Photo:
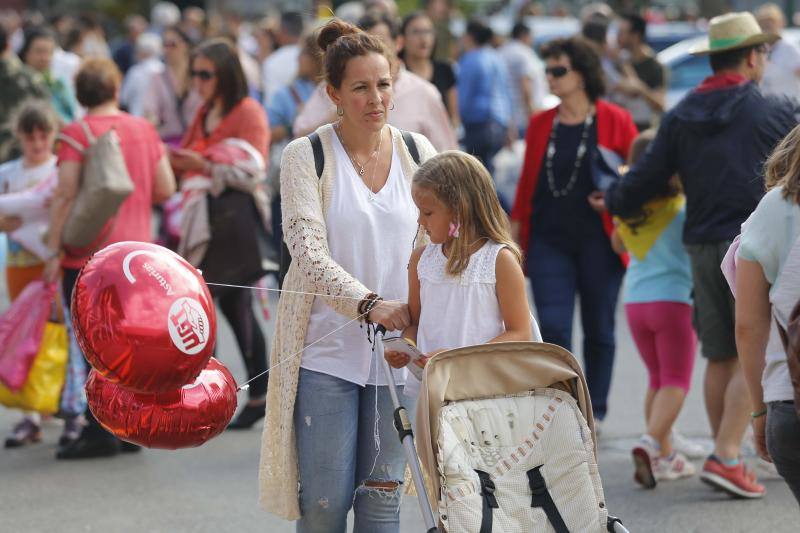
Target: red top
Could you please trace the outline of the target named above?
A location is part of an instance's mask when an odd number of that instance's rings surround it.
[[[547,147],[554,119],[558,111],[558,107],[533,114],[529,122],[526,137],[526,151],[515,200],[511,215],[511,219],[520,225],[520,242],[523,252],[527,251],[531,230],[530,223],[534,198],[542,165]],[[639,133],[629,112],[620,107],[599,99],[595,104],[598,144],[616,153],[626,160],[632,142]],[[603,225],[607,234],[611,234],[613,227],[611,216],[607,212],[602,215]],[[623,263],[627,264],[627,258],[623,256]]]
[[[208,148],[228,138],[238,138],[247,141],[265,157],[265,164],[268,164],[268,152],[270,140],[270,132],[267,116],[262,106],[253,98],[245,97],[224,117],[214,130],[207,136],[203,130],[203,123],[208,110],[208,105],[203,105],[198,111],[191,125],[187,131],[181,143],[182,147],[202,153]]]
[[[135,189],[121,205],[116,215],[110,223],[112,228],[108,237],[100,247],[123,241],[133,241],[152,242],[153,238],[151,225],[153,191],[158,162],[165,153],[162,141],[153,125],[144,119],[122,112],[112,115],[87,115],[84,120],[95,137],[99,137],[113,127],[119,137],[120,147],[131,179]],[[68,161],[82,162],[84,155],[65,142],[60,142],[57,153],[59,162]],[[80,252],[68,250],[61,263],[64,268],[79,269],[88,261],[90,255],[76,255]],[[62,130],[62,134],[70,137],[85,147],[89,142],[79,121],[70,124]]]

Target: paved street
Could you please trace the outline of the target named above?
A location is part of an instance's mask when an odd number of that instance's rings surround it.
[[[26,449],[0,452],[0,533],[9,532],[154,532],[294,532],[293,525],[262,512],[257,505],[257,469],[261,428],[243,433],[225,433],[200,448],[180,451],[150,451],[108,459],[83,462],[56,462],[53,456],[60,429],[57,420],[46,424],[44,442]],[[620,342],[609,416],[601,443],[600,464],[608,506],[612,514],[622,517],[632,533],[661,532],[757,532],[786,533],[800,531],[800,513],[786,486],[779,480],[766,481],[769,493],[763,501],[734,501],[693,479],[661,485],[654,492],[639,490],[633,482],[628,448],[641,431],[641,403],[646,385],[645,373],[623,323],[619,322]],[[708,436],[700,386],[704,362],[700,361],[694,375],[694,388],[678,425],[682,432],[695,437]],[[223,326],[219,354],[239,381],[245,374],[229,331]],[[416,500],[407,498],[403,504],[402,532],[423,531]],[[4,434],[18,416],[0,407],[0,429]]]

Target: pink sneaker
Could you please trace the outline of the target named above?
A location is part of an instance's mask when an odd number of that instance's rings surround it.
[[[704,482],[717,489],[720,489],[736,497],[753,499],[763,497],[765,493],[765,487],[758,483],[753,472],[747,469],[743,461],[741,461],[735,466],[730,467],[725,465],[712,455],[705,462],[700,478]]]

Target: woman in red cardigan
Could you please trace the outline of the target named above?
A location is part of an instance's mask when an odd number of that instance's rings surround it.
[[[590,392],[595,419],[602,421],[606,413],[615,349],[614,320],[618,294],[624,272],[624,260],[611,249],[609,235],[613,227],[609,215],[593,210],[590,199],[600,195],[602,151],[623,162],[637,131],[628,112],[598,98],[604,91],[603,75],[599,57],[581,37],[551,41],[542,52],[551,92],[561,99],[559,107],[533,115],[527,131],[525,160],[512,213],[512,219],[520,243],[526,253],[526,273],[531,281],[542,334],[545,341],[571,350],[573,316],[576,293],[581,299],[581,317],[584,334],[583,351],[585,372]]]
[[[192,196],[190,181],[204,180],[211,185],[205,195],[208,217],[207,227],[182,225],[184,245],[188,242],[203,241],[205,250],[198,265],[207,281],[227,284],[252,285],[266,273],[263,266],[268,254],[268,244],[264,217],[266,202],[262,191],[270,134],[266,113],[257,101],[249,97],[246,79],[235,48],[225,39],[212,39],[197,46],[192,52],[191,73],[195,88],[204,102],[198,111],[179,148],[170,151],[171,164],[182,181],[185,198]],[[212,286],[210,290],[234,333],[250,379],[267,371],[267,351],[265,337],[254,314],[251,290]],[[229,429],[247,429],[264,416],[268,377],[264,375],[249,384],[249,402],[230,425]],[[221,162],[212,155],[231,148],[231,142],[244,149],[258,164],[248,172],[230,161]],[[184,222],[190,219],[187,215],[188,200],[184,205]]]

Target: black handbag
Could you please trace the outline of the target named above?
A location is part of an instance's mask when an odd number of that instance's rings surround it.
[[[265,267],[271,262],[277,263],[278,254],[270,244],[254,200],[251,194],[227,187],[219,196],[206,195],[211,236],[206,253],[199,267],[207,281],[214,283],[248,285],[253,283],[269,272]],[[211,286],[213,296],[221,291]]]

